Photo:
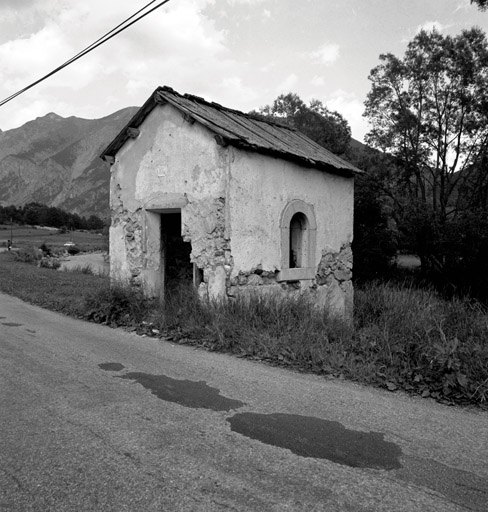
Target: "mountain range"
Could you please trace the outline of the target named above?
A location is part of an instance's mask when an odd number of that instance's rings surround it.
[[[84,216],[96,215],[107,220],[109,216],[109,192],[110,166],[99,157],[101,153],[130,120],[139,107],[127,107],[101,119],[84,119],[72,116],[67,118],[51,113],[28,122],[21,127],[5,131],[0,131],[0,206],[22,206],[31,202],[38,202]],[[363,144],[351,138],[350,148],[358,150],[365,148]]]
[[[36,202],[57,207],[70,212],[85,216],[94,214],[106,219],[109,214],[109,189],[110,169],[108,164],[99,158],[101,152],[128,122],[138,109],[137,107],[127,107],[101,119],[85,119],[74,117],[65,118],[53,113],[35,119],[18,128],[0,132],[0,205],[5,206],[12,205],[21,206],[31,202]]]

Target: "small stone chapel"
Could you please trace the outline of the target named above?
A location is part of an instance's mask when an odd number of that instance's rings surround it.
[[[203,298],[227,299],[254,294],[275,294],[285,296],[306,293],[319,305],[341,316],[351,317],[353,307],[352,258],[354,176],[360,171],[299,132],[276,122],[261,119],[188,94],[181,94],[168,87],[158,87],[127,125],[104,151],[102,157],[111,164],[110,204],[111,208],[110,246],[110,271],[112,279],[141,287],[148,296],[164,295],[167,291],[179,286],[192,283]]]

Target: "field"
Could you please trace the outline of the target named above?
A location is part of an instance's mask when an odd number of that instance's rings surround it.
[[[108,236],[86,231],[74,231],[66,233],[59,233],[59,230],[52,228],[24,226],[16,226],[0,225],[0,248],[7,247],[8,240],[13,240],[13,248],[23,248],[33,246],[38,247],[44,243],[52,249],[62,248],[66,242],[73,241],[77,247],[84,251],[102,250],[107,252],[108,248]]]

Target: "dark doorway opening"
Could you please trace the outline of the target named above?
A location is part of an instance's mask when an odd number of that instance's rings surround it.
[[[161,236],[162,264],[164,289],[165,293],[170,293],[181,287],[192,285],[194,280],[194,272],[193,265],[190,261],[191,243],[183,241],[181,234],[181,212],[173,213],[161,213]]]

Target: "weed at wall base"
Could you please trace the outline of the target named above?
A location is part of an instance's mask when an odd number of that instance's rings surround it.
[[[127,286],[121,285],[115,285],[101,289],[94,293],[89,293],[85,299],[85,310],[84,315],[86,319],[99,323],[103,323],[111,325],[130,326],[137,325],[143,322],[153,306],[151,301],[145,298],[140,290],[136,290]]]

